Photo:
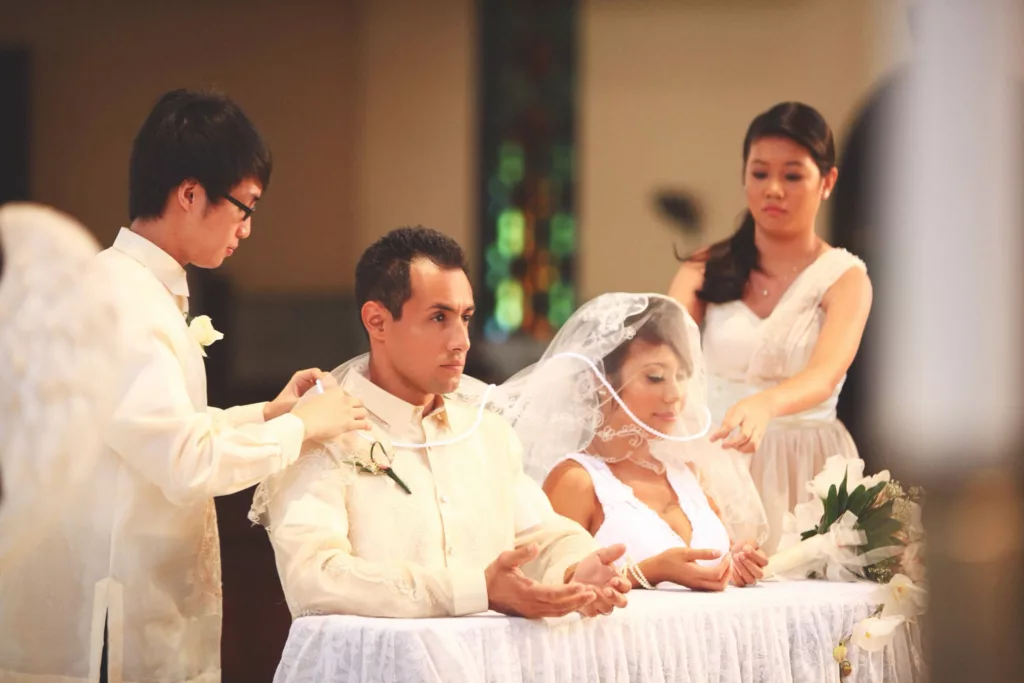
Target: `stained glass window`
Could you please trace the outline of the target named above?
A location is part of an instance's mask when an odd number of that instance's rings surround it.
[[[565,0],[483,0],[480,4],[482,48],[481,165],[482,286],[477,295],[485,336],[494,342],[521,335],[547,340],[565,322],[576,306],[575,269],[578,236],[574,204],[576,2]]]

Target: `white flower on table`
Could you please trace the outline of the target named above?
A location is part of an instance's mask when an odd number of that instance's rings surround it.
[[[875,474],[863,478],[859,483],[865,486],[866,489],[870,489],[881,482],[888,482],[892,479],[889,470],[883,470]],[[848,490],[851,490],[848,486]]]
[[[830,487],[834,485],[838,488],[844,477],[847,477],[847,490],[852,491],[863,477],[864,460],[847,458],[835,454],[827,459],[823,468],[807,485],[807,490],[817,498],[823,499],[827,498]]]
[[[777,549],[781,551],[800,544],[802,533],[818,526],[824,513],[824,502],[816,497],[806,502],[797,504],[792,512],[786,513],[783,519],[783,531]]]
[[[853,644],[869,652],[873,652],[881,650],[887,645],[891,643],[899,626],[905,622],[905,617],[897,616],[870,617],[861,621],[855,626],[851,640]]]
[[[891,580],[886,584],[879,586],[877,600],[883,604],[881,617],[898,616],[909,619],[924,613],[927,608],[927,591],[922,587],[917,585],[907,576],[903,574],[895,574]]]
[[[190,336],[199,344],[202,355],[206,357],[205,347],[224,338],[223,334],[215,329],[208,314],[194,317],[189,324],[188,328]]]
[[[818,526],[825,511],[823,500],[819,498],[815,498],[810,501],[804,503],[798,504],[794,507],[793,514],[795,522],[795,529],[800,532],[809,530]]]
[[[864,461],[858,458],[848,458],[838,455],[828,457],[821,472],[807,483],[807,491],[811,493],[817,498],[823,499],[827,498],[830,488],[833,484],[838,488],[846,476],[847,482],[847,491],[852,493],[858,486],[863,484],[868,489],[881,482],[889,482],[891,477],[888,470],[884,470],[876,474],[864,477]]]

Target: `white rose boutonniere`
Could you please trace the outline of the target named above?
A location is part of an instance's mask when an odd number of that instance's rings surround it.
[[[188,328],[190,336],[199,344],[202,355],[206,357],[205,347],[224,338],[223,334],[215,329],[209,316],[207,315],[202,315],[194,318],[189,322]]]

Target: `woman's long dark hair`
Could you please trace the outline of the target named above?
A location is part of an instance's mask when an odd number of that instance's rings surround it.
[[[719,304],[741,299],[751,270],[760,269],[759,253],[755,244],[755,222],[749,208],[744,215],[738,230],[730,237],[714,244],[698,255],[692,255],[679,259],[683,261],[701,261],[705,263],[704,283],[697,295],[703,302]],[[835,147],[832,131],[820,113],[810,106],[797,102],[784,102],[776,105],[756,117],[749,126],[743,144],[744,173],[751,146],[758,140],[770,137],[779,137],[789,139],[806,149],[824,177],[835,165]]]

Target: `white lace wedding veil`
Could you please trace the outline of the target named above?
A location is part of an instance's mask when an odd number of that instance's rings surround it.
[[[477,430],[487,409],[506,417],[523,443],[523,464],[527,474],[540,483],[555,464],[565,456],[583,451],[596,438],[608,440],[619,438],[648,443],[652,457],[672,466],[694,466],[700,473],[705,490],[718,507],[724,523],[735,538],[763,541],[767,534],[766,516],[742,456],[726,452],[707,442],[706,435],[712,423],[706,397],[706,375],[697,326],[682,306],[662,294],[604,294],[582,306],[561,329],[539,361],[496,388],[464,375],[457,389],[445,396],[474,408],[478,412],[473,423],[439,441],[428,443],[400,443],[379,429],[372,435],[351,433],[328,444],[306,447],[337,462],[366,463],[370,458],[371,441],[380,440],[388,453],[392,447],[414,448],[442,446],[464,440]],[[610,355],[631,341],[639,333],[667,341],[676,353],[683,371],[686,400],[669,433],[664,433],[634,416],[631,423],[617,431],[604,424],[603,412],[611,404],[631,415],[630,408],[617,393],[627,379],[606,375],[605,366]],[[258,487],[250,515],[253,522],[269,526],[269,503],[275,492],[275,478],[270,478]],[[361,355],[341,365],[331,373],[341,387],[347,388],[355,375],[367,376],[368,355]],[[346,467],[355,476],[359,467]]]
[[[643,444],[656,462],[669,467],[695,467],[704,488],[734,539],[763,541],[767,536],[766,515],[742,455],[725,451],[706,439],[712,421],[707,404],[706,372],[697,324],[677,301],[659,294],[609,293],[596,297],[579,308],[559,331],[538,362],[515,375],[494,391],[489,403],[510,421],[523,445],[524,470],[541,483],[554,466],[568,455],[585,452],[593,442],[623,439],[639,454]],[[662,432],[633,413],[618,392],[636,378],[616,376],[629,344],[637,338],[668,344],[678,359],[684,402],[669,432]],[[629,418],[624,427],[612,428],[604,417],[612,411],[624,411]]]

